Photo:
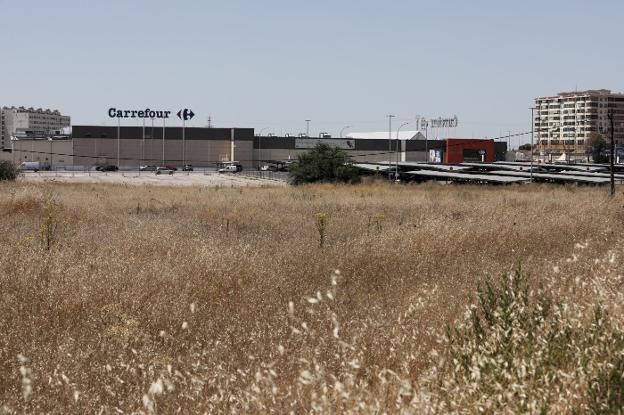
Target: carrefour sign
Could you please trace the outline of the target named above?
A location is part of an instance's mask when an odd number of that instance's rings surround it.
[[[112,107],[107,111],[110,118],[168,118],[172,111],[167,111],[153,110],[149,108],[138,110],[123,110]]]
[[[157,118],[168,118],[173,111],[157,110],[153,110],[149,108],[136,110],[124,110],[111,107],[108,111],[109,118],[148,118],[152,119]],[[195,114],[191,109],[185,108],[178,111],[177,114],[178,118],[185,121],[192,119]]]

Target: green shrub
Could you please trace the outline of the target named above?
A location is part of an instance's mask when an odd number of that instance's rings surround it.
[[[5,180],[16,180],[18,172],[16,165],[11,161],[0,161],[0,181]]]
[[[296,185],[307,183],[322,182],[333,182],[356,183],[360,181],[359,173],[357,169],[349,164],[350,158],[345,151],[327,144],[319,143],[314,148],[307,152],[298,155],[298,160],[289,167],[289,172],[292,183]]]

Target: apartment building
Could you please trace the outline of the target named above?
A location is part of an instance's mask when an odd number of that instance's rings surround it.
[[[70,126],[70,117],[62,114],[57,110],[28,108],[22,107],[2,107],[0,110],[0,117],[1,121],[0,128],[0,148],[11,148],[10,138],[19,133],[24,133],[27,131],[35,131],[39,134],[61,129]]]
[[[5,116],[4,111],[1,107],[0,109],[0,149],[1,151],[4,147],[4,138],[6,129],[5,122]]]
[[[537,97],[535,101],[534,125],[537,148],[544,157],[565,155],[566,159],[576,159],[585,157],[587,140],[591,133],[600,133],[608,142],[610,138],[610,121],[607,113],[612,109],[614,113],[614,139],[617,144],[624,144],[624,93],[612,93],[609,89],[568,92],[562,92],[555,96]]]

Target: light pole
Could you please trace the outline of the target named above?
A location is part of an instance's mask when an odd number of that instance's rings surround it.
[[[261,142],[262,132],[270,127],[264,127],[259,131],[258,136],[258,168],[260,168],[260,162],[262,158],[261,151]]]
[[[166,136],[165,129],[165,119],[163,116],[163,120],[162,139],[162,166],[166,165],[165,164],[165,134]]]
[[[388,153],[390,158],[390,156],[392,151],[391,148],[391,122],[395,115],[388,114],[387,116],[388,120],[389,127],[388,134],[389,132],[388,139],[389,151]],[[389,181],[391,176],[390,167],[390,159],[388,159],[388,179]]]
[[[120,166],[120,119],[118,116],[117,137],[117,167],[119,170]]]
[[[306,136],[309,137],[309,124],[311,120],[309,119],[304,120],[306,121]]]
[[[144,165],[145,165],[145,118],[143,118],[142,133],[141,155],[141,164]],[[141,167],[141,166],[139,166],[139,173],[140,175]]]
[[[344,130],[352,127],[353,126],[348,125],[346,126],[344,126],[340,131],[339,137],[342,138],[343,136],[343,132]]]
[[[610,135],[611,137],[610,150],[610,196],[613,198],[615,195],[615,189],[614,168],[615,152],[614,129],[614,109],[610,108],[607,115],[610,122]]]
[[[396,154],[395,175],[395,181],[398,181],[398,173],[399,153],[399,133],[402,127],[403,127],[409,124],[408,122],[404,122],[398,127],[396,137]]]
[[[530,161],[531,165],[530,172],[530,181],[532,184],[533,180],[533,165],[534,159],[533,155],[534,135],[534,113],[535,107],[530,107],[531,113],[531,142]]]

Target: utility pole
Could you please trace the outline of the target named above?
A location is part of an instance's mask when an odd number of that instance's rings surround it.
[[[534,144],[534,113],[535,107],[531,107],[531,140],[530,161],[531,165],[530,172],[530,183],[533,183],[533,168],[534,158],[533,154],[534,150],[533,148]]]
[[[610,196],[613,198],[615,195],[615,189],[614,166],[615,153],[614,130],[614,111],[611,107],[608,113],[608,118],[610,122],[611,147],[610,162]]]
[[[142,132],[141,151],[141,163],[139,167],[139,176],[140,174],[142,165],[145,165],[145,117],[141,120],[143,121]]]
[[[388,116],[387,114],[389,125],[389,133],[388,138],[389,150],[388,155],[389,153],[389,158],[392,153],[391,144],[392,140],[391,133],[391,120],[396,116],[394,115],[389,114]],[[388,180],[390,180],[391,179],[390,158],[388,160]]]
[[[162,166],[166,165],[165,164],[165,123],[165,119],[163,116],[163,120],[162,139]]]
[[[409,124],[408,122],[404,122],[398,127],[396,137],[396,154],[395,175],[395,181],[398,182],[399,180],[398,170],[399,158],[399,133],[402,127],[403,127]]]
[[[120,119],[118,116],[117,137],[117,166],[119,169],[120,165]]]

